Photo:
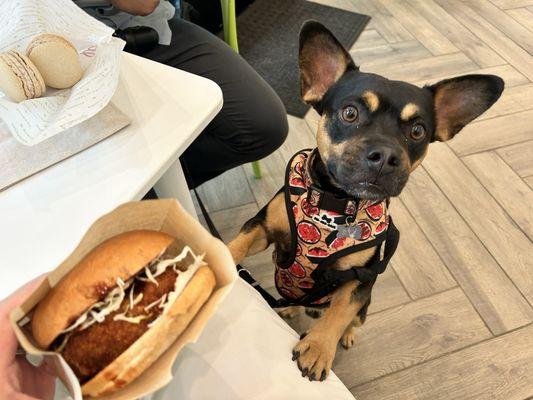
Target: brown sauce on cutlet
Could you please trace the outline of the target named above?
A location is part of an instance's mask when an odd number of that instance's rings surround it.
[[[82,384],[89,380],[126,350],[138,339],[143,335],[148,328],[148,324],[157,318],[163,310],[156,305],[148,311],[150,317],[141,321],[137,324],[124,321],[113,321],[114,315],[123,313],[129,303],[127,295],[121,304],[119,310],[107,316],[103,323],[96,323],[84,330],[73,333],[61,353],[64,359],[70,366]],[[168,268],[164,273],[155,278],[159,285],[149,282],[135,281],[134,299],[139,293],[143,293],[143,299],[128,312],[127,316],[146,315],[144,308],[174,289],[175,282],[177,275],[172,268]]]
[[[97,299],[102,299],[107,295],[111,288],[107,286],[104,282],[102,282],[95,285],[94,288],[95,297],[99,298]]]

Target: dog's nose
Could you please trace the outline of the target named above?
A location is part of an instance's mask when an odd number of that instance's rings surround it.
[[[382,173],[386,173],[391,171],[400,166],[401,160],[399,152],[390,147],[381,146],[383,147],[373,147],[368,150],[366,159],[367,159],[368,166],[372,169],[377,171],[381,170]]]

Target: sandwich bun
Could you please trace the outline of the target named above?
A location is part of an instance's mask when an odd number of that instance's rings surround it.
[[[28,45],[26,52],[30,60],[34,63],[41,73],[47,86],[58,89],[70,88],[80,80],[83,74],[83,71],[80,64],[78,52],[72,43],[65,38],[61,36],[53,34],[42,34],[33,38]]]
[[[148,263],[155,258],[173,242],[173,237],[161,232],[142,230],[137,230],[123,233],[106,240],[91,251],[40,301],[36,308],[31,321],[31,326],[34,339],[40,347],[47,349],[62,331],[70,325],[81,314],[93,304],[100,300],[104,292],[115,286],[118,277],[124,281],[135,275]]]

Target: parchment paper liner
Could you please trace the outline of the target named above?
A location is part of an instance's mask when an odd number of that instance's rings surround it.
[[[82,399],[80,386],[73,372],[60,355],[43,351],[36,347],[26,329],[20,327],[17,321],[23,320],[25,316],[31,316],[32,309],[61,278],[68,272],[91,250],[105,240],[123,232],[139,229],[147,229],[161,231],[183,240],[187,244],[198,254],[205,253],[205,259],[216,276],[217,285],[213,293],[187,328],[173,344],[159,359],[134,381],[116,393],[98,399],[122,400],[139,398],[161,388],[172,379],[171,367],[182,348],[188,343],[195,342],[205,326],[233,285],[237,277],[235,265],[228,249],[222,242],[212,236],[174,200],[152,200],[126,203],[98,219],[88,230],[76,248],[57,268],[53,270],[35,291],[11,315],[11,324],[21,345],[28,354],[44,356],[44,361],[56,370],[57,374],[75,400]]]

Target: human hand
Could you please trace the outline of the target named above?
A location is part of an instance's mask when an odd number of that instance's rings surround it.
[[[0,301],[0,399],[25,400],[53,400],[55,391],[55,376],[49,373],[43,365],[36,367],[26,360],[25,356],[17,355],[18,342],[12,329],[9,319],[9,315],[11,311],[18,307],[33,289],[42,281],[43,277],[41,276],[26,284],[4,300]]]
[[[151,14],[155,9],[158,5],[160,0],[111,0],[111,4],[115,7],[123,11],[133,15],[145,16]]]

